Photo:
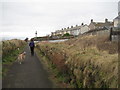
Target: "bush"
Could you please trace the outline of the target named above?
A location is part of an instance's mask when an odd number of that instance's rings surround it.
[[[67,33],[63,35],[63,37],[67,37],[71,35],[68,33]]]

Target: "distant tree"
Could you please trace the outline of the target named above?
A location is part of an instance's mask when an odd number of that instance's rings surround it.
[[[69,35],[71,34],[67,33],[62,36],[71,36]]]

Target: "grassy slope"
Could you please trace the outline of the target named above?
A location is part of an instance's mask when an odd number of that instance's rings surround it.
[[[70,88],[71,87],[70,84],[64,83],[66,81],[67,75],[66,76],[60,72],[59,71],[53,63],[52,65],[52,62],[45,56],[37,49],[35,49],[35,51],[39,59],[39,61],[40,59],[42,64],[43,64],[45,70],[49,73],[49,77],[48,78],[52,81],[54,88]]]
[[[111,42],[109,41],[107,36],[101,36],[103,37],[97,36],[82,36],[65,42],[55,43],[38,43],[37,48],[42,54],[48,58],[57,69],[58,71],[62,73],[62,75],[66,74],[69,76],[65,82],[65,83],[69,84],[74,87],[85,88],[114,88],[118,87],[118,64],[118,43],[116,42]]]
[[[7,40],[9,41],[4,41],[2,44],[2,51],[3,49],[2,54],[2,71],[3,77],[4,77],[9,69],[9,68],[14,62],[16,60],[19,53],[23,52],[24,48],[26,44],[24,41],[20,40]],[[19,51],[18,49],[19,47]]]

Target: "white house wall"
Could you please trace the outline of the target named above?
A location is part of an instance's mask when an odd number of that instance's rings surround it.
[[[79,29],[75,30],[72,30],[71,33],[73,35],[79,35],[80,31]]]
[[[81,26],[80,34],[82,34],[88,31],[89,31],[89,27],[87,26],[83,26],[82,28]]]
[[[91,30],[95,29],[95,25],[92,23],[91,22],[89,26],[90,30]]]
[[[70,30],[66,32],[70,34],[70,31]]]
[[[80,29],[78,29],[77,34],[78,36],[80,33]]]
[[[120,19],[118,19],[118,27],[120,27]]]
[[[114,27],[115,27],[119,26],[116,24],[118,24],[118,20],[116,18],[114,21]]]
[[[120,19],[115,19],[114,22],[114,27],[120,27]]]

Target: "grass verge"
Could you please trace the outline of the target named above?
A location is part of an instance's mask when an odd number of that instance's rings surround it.
[[[69,84],[71,86],[77,88],[117,88],[118,86],[118,46],[117,42],[113,42],[109,41],[108,36],[104,36],[104,37],[93,35],[95,36],[88,35],[90,36],[85,36],[73,39],[71,39],[65,42],[55,43],[44,42],[38,43],[36,47],[41,54],[45,57],[49,59],[44,61],[48,62],[51,66],[52,64],[53,72],[56,76],[54,77],[57,78],[58,82],[63,83]],[[56,69],[57,73],[53,71]],[[61,85],[62,87],[65,85]],[[64,87],[68,87],[70,86],[66,86]],[[68,78],[65,77],[68,76]]]
[[[2,59],[2,75],[3,77],[7,75],[6,74],[8,71],[10,67],[15,61],[17,59],[18,55],[19,54],[24,51],[24,49],[25,45],[23,45],[19,50],[17,49],[12,51],[4,57]]]
[[[49,73],[49,78],[52,82],[54,84],[54,88],[72,88],[72,86],[68,83],[66,82],[70,81],[68,79],[68,75],[59,71],[54,64],[50,61],[48,57],[47,57],[41,52],[36,48],[35,51],[39,59],[43,65],[45,70]]]

